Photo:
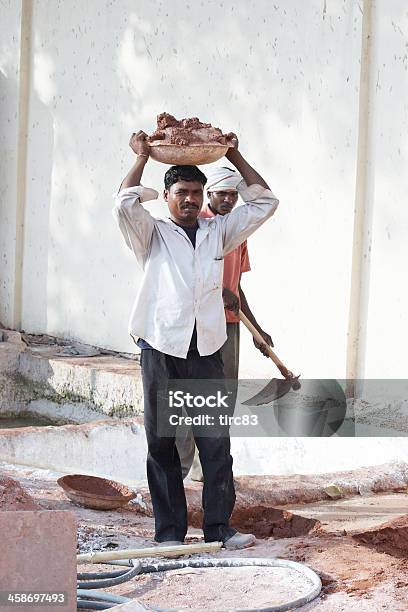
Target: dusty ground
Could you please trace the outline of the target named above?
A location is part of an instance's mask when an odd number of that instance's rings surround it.
[[[408,551],[406,547],[408,527],[407,518],[400,518],[408,513],[408,495],[404,493],[383,493],[330,501],[318,501],[312,504],[300,504],[276,508],[278,520],[283,518],[278,511],[289,513],[297,519],[308,519],[314,523],[310,532],[292,537],[270,537],[258,540],[255,547],[242,551],[216,553],[215,557],[277,557],[305,563],[320,575],[323,583],[323,590],[320,597],[301,609],[308,610],[342,611],[355,610],[362,612],[388,609],[395,612],[408,610]],[[32,509],[37,506],[50,509],[69,509],[75,512],[78,522],[78,549],[82,552],[152,546],[153,519],[140,514],[139,502],[131,503],[128,508],[116,511],[97,511],[80,508],[69,502],[55,481],[59,475],[40,470],[2,465],[0,468],[3,479],[0,484],[0,510],[18,508]],[[191,604],[210,610],[228,609],[215,599],[222,590],[224,601],[232,602],[229,593],[239,602],[240,609],[251,606],[253,599],[252,582],[258,580],[256,593],[261,605],[264,596],[271,601],[276,592],[272,579],[267,581],[261,572],[256,580],[249,570],[245,570],[246,576],[230,575],[230,589],[220,589],[220,571],[200,570],[198,574],[190,571],[170,574],[148,574],[112,588],[112,592],[167,607],[179,605],[179,597],[185,597],[185,609],[192,609]],[[192,542],[202,540],[200,529],[190,528],[188,539]],[[80,566],[80,571],[112,570],[111,566],[88,566]],[[18,482],[14,503],[9,477]],[[240,590],[232,584],[238,580]]]

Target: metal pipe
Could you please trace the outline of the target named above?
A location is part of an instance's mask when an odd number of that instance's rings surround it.
[[[182,544],[175,546],[165,546],[134,549],[129,549],[101,552],[84,553],[77,555],[77,564],[86,563],[101,563],[107,560],[111,560],[120,559],[118,560],[141,558],[164,556],[166,557],[171,556],[187,555],[205,552],[217,552],[223,547],[223,542],[209,542],[211,543],[186,544]]]

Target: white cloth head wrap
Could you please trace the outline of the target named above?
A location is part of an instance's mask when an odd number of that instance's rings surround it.
[[[220,167],[215,167],[206,171],[207,180],[206,189],[210,191],[237,190],[237,185],[242,181],[242,177],[239,172]]]

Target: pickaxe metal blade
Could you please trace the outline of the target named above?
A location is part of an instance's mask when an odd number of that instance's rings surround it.
[[[254,396],[242,402],[242,405],[249,406],[256,406],[268,404],[283,396],[292,389],[296,391],[302,387],[299,381],[299,376],[291,378],[285,379],[279,379],[275,378],[271,379],[265,387]]]

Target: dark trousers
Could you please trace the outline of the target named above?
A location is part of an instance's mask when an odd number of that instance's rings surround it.
[[[207,380],[224,378],[222,362],[219,351],[209,356],[201,357],[196,350],[189,351],[186,359],[176,358],[152,349],[143,349],[141,356],[142,375],[144,394],[144,417],[148,448],[147,467],[147,475],[155,519],[155,540],[159,542],[171,540],[183,541],[187,532],[187,508],[179,456],[175,443],[175,428],[174,435],[161,436],[158,432],[160,413],[157,408],[158,400],[158,393],[162,393],[168,380]],[[235,494],[232,469],[232,461],[228,428],[224,428],[220,435],[215,434],[209,437],[200,436],[200,428],[192,427],[203,470],[204,482],[202,498],[203,512],[203,528],[205,541],[224,541],[235,533],[235,529],[229,527],[229,521],[235,502]]]
[[[229,388],[234,397],[231,396],[232,407],[235,406],[235,399],[237,394],[238,386],[239,357],[240,337],[240,323],[227,323],[227,340],[220,350],[220,354],[223,364],[223,372]],[[177,432],[176,444],[182,467],[183,478],[187,477],[193,465],[193,480],[203,480],[201,467],[196,455],[196,446],[192,430],[190,429]]]

